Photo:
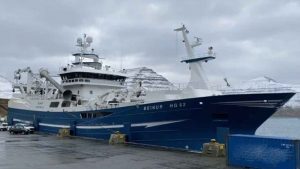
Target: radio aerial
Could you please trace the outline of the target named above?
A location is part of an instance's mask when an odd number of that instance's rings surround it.
[[[80,47],[82,44],[82,38],[77,38],[77,42]]]
[[[201,43],[202,43],[202,39],[198,37],[194,37],[196,40],[196,42]]]

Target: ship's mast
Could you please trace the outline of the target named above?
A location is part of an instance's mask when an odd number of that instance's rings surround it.
[[[191,72],[190,79],[189,83],[187,87],[189,88],[196,89],[209,89],[207,80],[208,81],[203,68],[202,66],[202,62],[206,62],[211,59],[215,59],[214,58],[213,56],[203,57],[196,58],[194,54],[193,48],[197,46],[201,45],[200,38],[197,38],[196,36],[196,41],[194,44],[190,44],[188,39],[187,35],[189,32],[184,25],[183,26],[174,30],[175,31],[181,31],[183,36],[183,41],[185,45],[188,56],[188,58],[181,61],[182,62],[188,63]]]
[[[84,34],[83,38],[78,38],[77,40],[77,44],[76,46],[80,47],[80,53],[78,54],[74,54],[75,58],[75,62],[80,62],[82,65],[83,58],[90,58],[94,60],[94,62],[98,62],[99,58],[97,55],[93,54],[93,49],[92,49],[90,54],[87,49],[90,47],[92,42],[93,42],[93,38]]]

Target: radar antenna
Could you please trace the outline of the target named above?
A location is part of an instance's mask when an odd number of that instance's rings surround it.
[[[76,64],[78,62],[82,64],[84,58],[89,58],[94,59],[94,62],[98,62],[99,58],[98,55],[94,54],[94,49],[89,50],[91,51],[86,50],[91,46],[92,41],[93,43],[93,38],[84,34],[83,33],[83,38],[77,38],[77,44],[76,46],[80,47],[80,53],[73,54],[74,57],[75,55],[75,60]]]
[[[192,49],[193,48],[202,44],[203,40],[199,37],[195,37],[194,36],[195,40],[194,44],[191,45]]]

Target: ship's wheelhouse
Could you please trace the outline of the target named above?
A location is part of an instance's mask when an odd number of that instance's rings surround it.
[[[81,78],[83,83],[84,79],[88,79],[105,80],[114,81],[123,82],[127,79],[125,78],[127,77],[123,76],[108,74],[95,73],[87,72],[72,72],[68,73],[65,73],[60,75],[63,83],[66,82],[72,82],[73,79],[75,83],[75,79],[78,79],[77,83]]]
[[[62,85],[66,90],[70,90],[73,93],[80,96],[82,99],[86,99],[91,98],[96,96],[100,96],[104,94],[109,90],[120,89],[125,87],[125,82],[126,78],[125,74],[124,76],[120,73],[103,71],[99,70],[89,70],[81,71],[83,70],[75,71],[77,70],[72,70],[67,72],[65,71],[59,74],[61,78]]]

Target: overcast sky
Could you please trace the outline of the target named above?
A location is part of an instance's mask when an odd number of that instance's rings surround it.
[[[11,0],[0,2],[0,55],[1,61],[0,74],[12,80],[14,70],[29,66],[36,70],[41,67],[46,67],[55,74],[59,68],[72,60],[71,53],[76,51],[75,43],[78,36],[86,33],[94,38],[93,48],[100,56],[105,58],[104,62],[110,64],[116,68],[131,68],[145,66],[153,69],[173,82],[179,83],[188,81],[189,73],[186,64],[180,63],[180,59],[186,55],[182,42],[182,36],[172,30],[184,23],[189,30],[191,41],[194,36],[200,36],[203,40],[203,45],[195,52],[199,55],[207,51],[207,47],[212,46],[217,54],[217,59],[204,65],[207,75],[211,83],[220,83],[224,77],[233,82],[243,81],[262,76],[267,76],[283,83],[289,83],[300,84],[300,0],[259,0],[255,1],[233,0],[229,1],[219,0],[215,1],[211,0],[167,1],[139,1],[87,0],[83,1],[65,0],[58,0],[44,1],[34,0],[20,1]]]

